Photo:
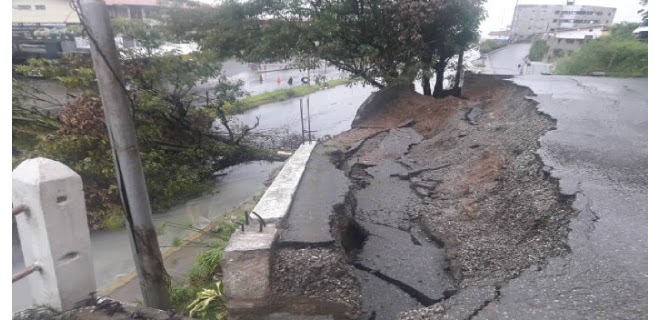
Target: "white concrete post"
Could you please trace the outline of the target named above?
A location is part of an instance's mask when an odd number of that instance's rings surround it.
[[[82,182],[80,176],[62,163],[44,158],[24,160],[12,173],[13,206],[26,205],[27,211],[17,215],[16,219],[25,265],[29,266],[36,262],[41,267],[40,271],[27,276],[35,303],[48,305],[58,310],[68,310],[73,308],[76,302],[88,298],[91,293],[96,291],[96,286],[91,254],[90,236],[87,221]]]

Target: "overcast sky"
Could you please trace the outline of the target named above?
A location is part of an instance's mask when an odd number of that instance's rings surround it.
[[[482,23],[480,27],[481,33],[484,35],[491,31],[503,30],[511,23],[514,10],[516,4],[516,0],[486,0],[485,8],[488,13],[488,17]],[[598,6],[613,7],[617,9],[615,16],[614,22],[628,21],[635,22],[641,22],[641,17],[636,13],[641,7],[638,0],[576,0],[575,5],[593,5]],[[519,0],[517,4],[566,4],[566,0]],[[222,1],[214,0],[201,0],[199,1],[210,3],[219,3]]]
[[[482,35],[491,31],[502,30],[511,23],[514,10],[516,4],[516,0],[487,0],[485,6],[489,16],[482,23],[480,27]],[[613,7],[617,9],[615,16],[614,22],[628,21],[635,22],[641,22],[641,17],[636,13],[641,7],[638,0],[576,0],[576,5],[589,5],[609,7]],[[566,4],[566,0],[519,0],[517,4]]]

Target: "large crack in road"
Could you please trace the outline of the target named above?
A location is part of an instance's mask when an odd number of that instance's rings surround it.
[[[442,116],[434,116],[425,97],[404,96],[365,123],[363,128],[353,128],[354,134],[364,131],[363,138],[338,148],[346,151],[333,158],[351,181],[350,192],[355,202],[350,216],[364,234],[364,242],[351,248],[348,261],[357,269],[355,273],[361,285],[361,311],[374,319],[469,319],[477,315],[492,302],[499,299],[500,289],[528,267],[543,268],[548,258],[568,253],[570,249],[567,245],[568,223],[575,212],[570,206],[575,196],[560,194],[557,180],[552,178],[536,153],[539,138],[546,132],[555,128],[555,120],[537,111],[534,101],[525,98],[532,93],[527,89],[494,79],[482,78],[464,101],[450,100],[435,102]],[[406,123],[398,126],[378,125],[379,117],[391,123]],[[423,111],[412,112],[407,105],[422,105]]]
[[[276,259],[276,284],[279,292],[301,296],[316,296],[322,301],[342,302],[348,311],[332,313],[340,319],[435,319],[475,319],[501,299],[503,288],[525,270],[544,268],[550,258],[568,254],[568,225],[575,212],[570,206],[575,197],[561,193],[556,179],[551,176],[537,154],[540,137],[556,127],[554,120],[538,111],[534,101],[526,98],[532,91],[495,77],[475,76],[466,80],[465,99],[447,98],[439,100],[404,91],[392,103],[376,106],[378,111],[362,118],[352,129],[320,145],[310,159],[310,175],[305,174],[299,196],[307,200],[295,201],[283,237],[283,243],[313,243],[316,238],[328,239],[328,233],[324,231],[313,237],[297,231],[306,219],[296,212],[308,214],[319,223],[330,221],[330,233],[334,241],[316,249],[296,247],[281,250],[279,254],[292,254],[292,259]],[[337,184],[338,188],[314,187],[313,181]],[[330,192],[336,204],[327,203],[317,208],[316,204],[328,202],[323,193]],[[321,254],[333,258],[324,263],[313,257]],[[303,210],[294,209],[308,200],[315,204],[302,206]],[[311,260],[315,272],[305,271]],[[301,239],[292,239],[291,235],[305,236]]]
[[[353,184],[350,191],[357,205],[351,217],[365,234],[364,241],[351,256],[352,265],[360,271],[356,273],[361,285],[361,308],[363,313],[371,315],[375,319],[393,319],[399,312],[434,304],[446,298],[456,290],[455,281],[447,271],[449,269],[443,249],[423,234],[418,217],[413,208],[419,200],[416,190],[427,190],[434,185],[417,182],[413,190],[410,182],[399,177],[416,173],[410,167],[405,165],[405,156],[413,146],[419,144],[423,138],[414,129],[408,127],[392,129],[378,134],[361,143],[360,149],[348,156],[342,165]]]

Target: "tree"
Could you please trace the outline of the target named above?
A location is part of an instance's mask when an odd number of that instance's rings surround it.
[[[436,97],[441,97],[445,95],[443,84],[445,70],[450,59],[465,50],[479,39],[479,24],[485,17],[485,12],[483,8],[483,0],[450,0],[445,3],[443,10],[439,11],[432,23],[423,27],[424,46],[421,54],[423,66],[422,73],[422,85],[425,95],[431,95],[430,84],[430,75],[432,69],[436,77],[435,87],[432,94]]]
[[[435,70],[443,76],[447,60],[476,40],[479,22],[484,16],[482,5],[484,0],[403,0],[399,1],[383,0],[254,0],[243,3],[227,2],[211,12],[202,13],[190,11],[171,13],[170,24],[172,29],[194,28],[193,32],[180,35],[199,42],[205,48],[219,51],[246,61],[268,61],[308,57],[325,60],[339,69],[347,71],[378,88],[399,83],[411,83],[421,71]],[[203,20],[199,27],[192,26],[186,21]]]
[[[232,110],[227,105],[236,105],[245,92],[241,88],[242,83],[230,81],[219,74],[220,67],[217,55],[209,52],[197,52],[184,56],[176,52],[160,52],[159,47],[166,31],[139,23],[131,22],[127,24],[118,23],[117,28],[139,40],[144,49],[123,51],[122,68],[125,78],[151,201],[155,211],[162,210],[198,194],[206,189],[212,174],[218,170],[244,161],[275,158],[273,154],[244,144],[244,139],[255,126],[237,125],[231,121]],[[87,206],[92,227],[101,228],[108,217],[119,214],[119,204],[110,149],[90,56],[78,54],[64,54],[60,60],[30,60],[28,65],[17,68],[24,73],[37,71],[46,78],[56,80],[68,87],[76,89],[77,95],[58,115],[50,115],[26,104],[29,97],[24,96],[32,91],[19,81],[15,81],[15,89],[12,108],[13,136],[23,155],[19,158],[40,155],[63,162],[80,174],[84,182]],[[218,79],[218,85],[210,92],[197,92],[196,86],[212,78]],[[213,127],[216,118],[220,119],[223,130]]]

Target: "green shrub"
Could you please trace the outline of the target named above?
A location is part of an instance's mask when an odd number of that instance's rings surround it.
[[[603,72],[610,76],[637,77],[644,77],[648,76],[648,44],[631,39],[612,37],[608,36],[595,41],[592,41],[583,46],[579,51],[558,61],[557,67],[555,73],[567,75],[588,75],[593,72]]]
[[[547,52],[548,52],[549,48],[548,44],[543,40],[535,40],[532,45],[530,49],[529,58],[529,60],[534,61],[541,61]]]
[[[484,54],[494,50],[505,46],[507,44],[500,41],[491,39],[488,39],[481,43],[479,49],[480,53]]]
[[[110,230],[118,230],[124,228],[125,224],[125,219],[122,213],[123,212],[112,211],[102,214],[103,218],[102,219],[102,225],[103,229]]]

